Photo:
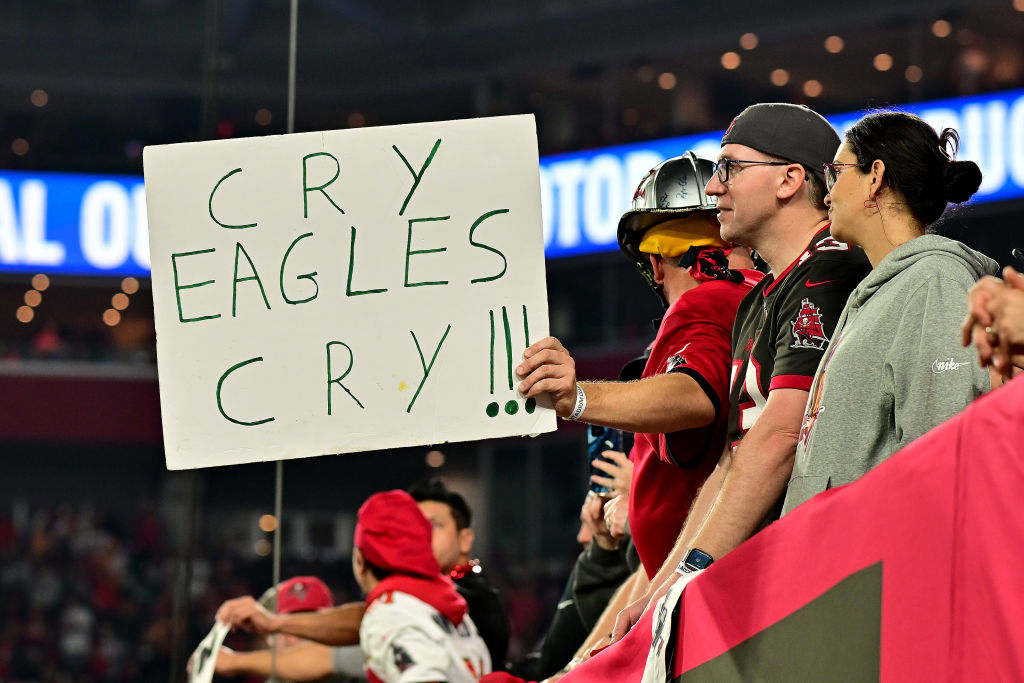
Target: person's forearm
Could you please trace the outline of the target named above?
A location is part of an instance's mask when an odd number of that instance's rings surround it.
[[[364,602],[344,604],[321,612],[292,613],[280,616],[274,631],[285,633],[328,645],[336,646],[357,644],[359,640],[359,629],[365,608]]]
[[[752,535],[782,495],[791,476],[800,420],[807,393],[799,390],[779,389],[769,398],[770,403],[733,453],[726,450],[718,464],[701,489],[672,551],[652,581],[647,594],[648,599],[660,597],[677,578],[676,569],[691,548],[699,548],[718,560]]]
[[[632,382],[580,382],[587,398],[586,408],[579,419],[584,422],[612,427],[636,433],[668,433],[710,425],[715,419],[714,407],[707,395],[697,382],[691,376],[681,373],[667,373]]]
[[[792,472],[796,444],[799,431],[799,421],[765,421],[766,412],[751,429],[733,454],[730,468],[723,478],[720,490],[697,533],[688,539],[687,547],[700,549],[718,560],[754,534],[784,493]]]
[[[640,619],[642,614],[662,597],[680,576],[675,571],[690,547],[689,541],[702,526],[707,513],[717,498],[731,461],[728,451],[725,452],[712,473],[698,492],[676,541],[671,551],[642,594],[634,594],[617,616],[613,624],[613,636],[615,640],[621,639],[632,626]]]
[[[218,675],[232,677],[243,675],[270,676],[271,662],[271,650],[257,650],[247,652],[235,651],[227,652],[221,651],[218,655],[218,659],[215,670]]]
[[[671,551],[651,581],[646,592],[648,598],[656,594],[660,595],[678,575],[675,571],[691,546],[692,539],[702,527],[710,509],[717,498],[727,471],[731,463],[731,457],[727,450],[699,491],[683,526]]]
[[[250,675],[266,677],[273,675],[293,681],[316,681],[333,673],[331,659],[331,647],[317,643],[304,643],[291,647],[277,650],[276,658],[270,649],[242,652],[235,652],[228,656],[221,654],[217,666],[218,673],[227,676]]]

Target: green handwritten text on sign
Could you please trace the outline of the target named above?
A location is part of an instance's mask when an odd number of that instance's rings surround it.
[[[513,371],[526,345],[548,334],[535,125],[530,115],[149,147],[144,154],[162,411],[168,468],[179,469],[540,433],[556,427],[550,405],[521,397]]]

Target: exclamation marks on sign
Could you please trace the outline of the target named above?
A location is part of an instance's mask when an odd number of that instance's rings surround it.
[[[501,311],[501,319],[505,343],[505,374],[509,391],[514,391],[515,379],[513,372],[512,335],[507,307],[502,306]],[[495,395],[496,365],[496,310],[489,310],[490,334],[490,395]],[[530,346],[528,318],[526,306],[522,305],[524,340],[526,346]],[[505,401],[504,412],[509,415],[516,415],[519,410],[519,404],[516,399]],[[491,401],[486,408],[486,412],[489,417],[496,417],[503,408],[498,401]],[[532,415],[536,408],[536,401],[533,397],[524,401],[524,410]]]

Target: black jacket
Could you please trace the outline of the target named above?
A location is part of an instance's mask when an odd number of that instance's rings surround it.
[[[467,602],[469,614],[477,628],[479,634],[486,644],[490,653],[493,671],[500,671],[505,668],[510,632],[508,616],[502,599],[496,590],[491,586],[479,563],[465,567],[458,567],[452,572],[453,580],[458,591]]]

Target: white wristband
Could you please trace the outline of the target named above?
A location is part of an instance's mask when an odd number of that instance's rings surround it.
[[[586,406],[587,400],[583,389],[581,385],[577,383],[576,385],[577,393],[577,399],[575,407],[569,416],[568,415],[565,419],[573,421],[578,420],[584,411]]]

